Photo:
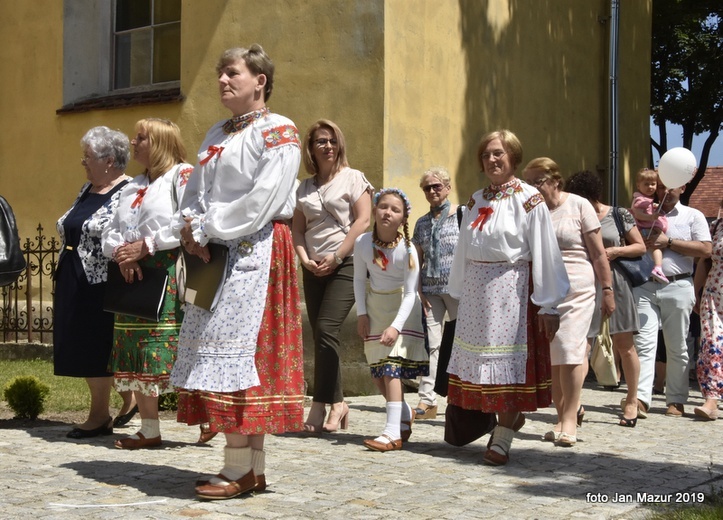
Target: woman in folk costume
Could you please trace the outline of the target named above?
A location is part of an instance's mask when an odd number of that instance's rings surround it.
[[[143,279],[143,270],[147,268],[160,268],[166,270],[168,279],[159,322],[122,314],[115,314],[114,333],[114,344],[109,367],[115,374],[115,386],[118,391],[133,391],[141,419],[141,429],[134,434],[115,441],[115,446],[120,449],[141,449],[157,447],[162,443],[158,410],[159,395],[175,391],[170,382],[170,374],[175,360],[178,336],[183,316],[177,294],[175,263],[180,253],[178,239],[173,234],[174,198],[182,196],[185,183],[193,168],[184,162],[186,153],[178,126],[167,119],[147,118],[136,122],[136,135],[131,142],[134,148],[134,159],[144,167],[144,172],[133,179],[121,194],[117,210],[112,221],[103,231],[103,253],[115,262],[108,269],[119,269],[125,280],[131,284]]]
[[[514,432],[521,428],[525,420],[522,412],[548,406],[551,401],[551,376],[549,342],[559,326],[559,317],[554,307],[563,300],[569,289],[569,283],[547,208],[539,191],[515,178],[515,172],[522,159],[522,147],[517,137],[508,130],[498,130],[483,137],[478,147],[478,162],[491,185],[473,194],[462,222],[449,282],[449,295],[460,299],[454,344],[448,368],[450,374],[448,403],[462,408],[497,414],[497,423],[483,460],[490,465],[506,465]]]
[[[297,129],[290,119],[270,112],[265,104],[273,88],[274,65],[259,45],[225,50],[217,66],[220,100],[233,114],[232,119],[219,122],[209,130],[199,152],[199,161],[187,185],[179,219],[180,236],[187,252],[209,260],[208,242],[228,246],[228,266],[219,299],[213,312],[188,304],[179,342],[178,358],[171,378],[179,391],[178,421],[193,424],[208,423],[211,431],[225,434],[226,443],[223,468],[215,476],[196,481],[196,495],[201,499],[225,499],[266,488],[264,436],[303,429],[303,360],[300,303],[291,235],[287,220],[292,216],[301,155]]]

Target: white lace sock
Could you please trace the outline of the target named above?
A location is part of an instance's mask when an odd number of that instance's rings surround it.
[[[410,405],[406,403],[403,398],[402,402],[401,417],[402,424],[400,424],[400,431],[407,431],[411,429],[410,425],[405,423],[411,422],[412,416],[412,409]]]
[[[401,438],[400,428],[400,424],[402,413],[402,401],[397,402],[387,402],[386,407],[387,414],[386,423],[383,433],[393,440],[397,440]],[[386,437],[380,436],[375,439],[377,442],[387,443],[390,441]]]
[[[265,475],[265,451],[263,450],[252,449],[251,462],[253,470],[255,475]]]
[[[219,473],[232,481],[239,479],[248,473],[252,468],[252,451],[250,447],[236,448],[224,447],[224,466]],[[228,482],[214,476],[208,482],[213,485],[228,485]]]
[[[497,425],[494,430],[493,437],[493,443],[490,449],[502,455],[507,455],[510,449],[514,433],[512,429]]]
[[[141,434],[147,439],[154,438],[160,436],[160,419],[149,419],[141,418],[141,428],[137,433]],[[138,440],[140,438],[137,434],[133,434],[129,438]]]

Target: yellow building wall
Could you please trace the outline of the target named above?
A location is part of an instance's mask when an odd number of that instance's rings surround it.
[[[150,116],[171,118],[180,125],[192,161],[208,127],[228,114],[218,101],[215,64],[223,48],[260,42],[276,63],[275,88],[268,106],[294,120],[302,134],[318,117],[336,120],[346,135],[351,166],[364,171],[376,187],[396,185],[410,192],[414,208],[411,222],[428,209],[417,183],[422,172],[431,165],[445,165],[453,175],[455,200],[462,201],[484,184],[475,156],[477,142],[483,133],[503,126],[514,130],[523,142],[526,161],[542,154],[555,158],[567,173],[582,169],[608,168],[607,123],[609,0],[307,0],[302,3],[286,0],[269,0],[262,5],[250,0],[182,1],[181,72],[182,102],[56,115],[62,104],[63,2],[10,2],[0,1],[0,124],[0,190],[17,212],[21,237],[33,237],[38,223],[52,236],[56,219],[67,210],[84,181],[79,140],[90,127],[101,124],[132,134],[136,120]],[[651,0],[621,3],[620,67],[621,135],[621,174],[628,175],[647,163],[649,151],[648,110]],[[132,160],[127,173],[136,175],[141,169]],[[631,183],[624,179],[621,187],[628,194]]]
[[[608,111],[610,4],[609,0],[416,0],[387,0],[385,20],[385,183],[409,190],[413,207],[412,222],[429,209],[418,185],[419,177],[431,165],[447,166],[453,178],[453,200],[466,202],[472,193],[486,184],[476,158],[476,148],[482,134],[505,127],[515,132],[523,144],[524,158],[518,174],[528,161],[539,156],[550,156],[559,163],[565,176],[582,169],[599,171],[606,180],[609,163],[609,115]],[[649,142],[650,1],[621,2],[620,53],[620,203],[629,203],[629,174],[647,161]]]
[[[165,117],[179,123],[192,164],[206,131],[217,121],[230,115],[219,102],[215,66],[223,49],[259,42],[275,62],[275,87],[268,104],[272,110],[294,119],[303,138],[307,128],[320,117],[335,120],[346,134],[351,165],[367,173],[372,183],[381,185],[383,145],[383,1],[366,0],[351,1],[307,0],[302,4],[293,1],[273,0],[264,3],[262,8],[253,0],[182,1],[181,82],[182,102],[57,115],[55,111],[62,106],[63,6],[61,1],[44,2],[43,10],[34,2],[13,3],[0,1],[0,75],[3,79],[0,100],[0,193],[8,199],[16,213],[21,237],[35,237],[38,222],[44,226],[46,236],[55,235],[55,221],[69,208],[85,180],[79,140],[90,127],[103,124],[132,136],[136,120],[146,117]],[[141,167],[131,159],[127,174],[139,175]]]

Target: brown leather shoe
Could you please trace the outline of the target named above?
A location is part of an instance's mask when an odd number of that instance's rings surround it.
[[[126,449],[130,450],[156,447],[161,446],[161,437],[160,435],[156,437],[147,439],[139,432],[135,434],[140,438],[138,439],[133,439],[129,437],[121,439],[115,441],[115,447],[121,449]]]
[[[411,421],[401,421],[401,424],[407,425],[410,428],[401,430],[400,435],[401,433],[401,438],[403,442],[407,442],[411,436],[412,432],[412,426],[416,418],[416,409],[412,409],[411,414]]]
[[[261,492],[266,490],[267,486],[264,473],[260,475],[255,475],[256,484],[253,490],[255,492]],[[196,481],[195,486],[198,487],[203,486],[209,484],[210,478],[203,478],[205,479],[200,479]]]
[[[672,417],[680,417],[684,416],[684,408],[683,404],[677,403],[670,403],[665,413],[665,416]]]
[[[229,483],[226,485],[216,485],[208,483],[195,487],[196,495],[199,499],[206,500],[220,500],[229,499],[254,490],[256,486],[256,479],[252,470],[238,480],[231,481],[221,473],[216,477]]]
[[[501,454],[494,450],[488,449],[485,453],[483,457],[483,461],[488,464],[493,466],[497,466],[506,465],[509,461],[509,457],[508,453],[504,454]]]
[[[387,443],[380,442],[374,439],[365,439],[363,442],[366,447],[371,450],[376,451],[382,452],[400,450],[402,449],[403,443],[402,439],[395,440],[383,433],[380,437],[384,437],[390,441]]]
[[[213,439],[217,434],[219,432],[214,432],[210,430],[210,426],[207,424],[199,424],[200,432],[199,438],[197,442],[200,443],[206,443]]]

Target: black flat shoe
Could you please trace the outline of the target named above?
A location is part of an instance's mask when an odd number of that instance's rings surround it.
[[[118,427],[126,425],[135,415],[138,411],[138,407],[136,404],[128,413],[121,415],[117,416],[113,422],[113,427]]]
[[[637,421],[637,417],[630,419],[623,416],[621,416],[619,424],[620,426],[633,428],[636,427]]]
[[[90,438],[92,437],[113,435],[113,428],[111,424],[111,419],[109,416],[108,422],[101,426],[94,429],[88,430],[79,428],[75,428],[66,434],[66,438],[77,439]]]

